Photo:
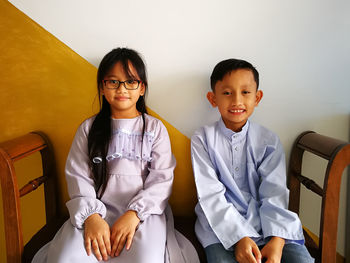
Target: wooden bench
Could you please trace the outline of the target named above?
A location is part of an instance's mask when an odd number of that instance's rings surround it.
[[[55,161],[51,145],[47,137],[41,132],[35,132],[1,143],[0,144],[0,172],[3,202],[4,217],[5,229],[5,236],[7,260],[8,263],[30,262],[37,251],[44,245],[52,239],[58,230],[67,218],[60,213],[59,209],[56,176]],[[20,197],[27,195],[38,188],[42,184],[44,184],[46,219],[46,225],[35,234],[26,245],[23,244],[22,221],[20,206]],[[43,174],[32,180],[20,189],[18,189],[17,176],[14,166],[14,162],[38,152],[40,152],[41,156]],[[175,227],[190,240],[198,251],[202,262],[206,262],[204,251],[197,239],[194,232],[195,217],[193,212],[193,216],[174,216],[174,223]]]
[[[30,262],[35,253],[45,244],[51,240],[65,219],[60,213],[58,207],[55,162],[50,142],[44,134],[40,132],[35,132],[4,142],[0,144],[0,174],[2,193],[4,216],[5,234],[7,261],[9,263],[26,262]],[[24,247],[23,243],[22,220],[20,206],[20,198],[30,193],[38,188],[42,184],[44,184],[45,203],[46,211],[46,225],[39,230]],[[32,180],[20,189],[18,189],[17,177],[14,166],[14,162],[40,151],[42,162],[42,168],[43,174]]]
[[[66,219],[59,211],[58,206],[55,162],[51,145],[46,136],[38,131],[4,142],[0,144],[0,172],[3,202],[4,215],[7,262],[30,262],[37,250],[53,238],[56,232]],[[288,186],[290,190],[290,200],[289,209],[299,214],[300,192],[300,183],[322,197],[322,205],[319,246],[316,245],[306,232],[305,233],[307,247],[319,263],[335,263],[340,184],[343,171],[350,162],[350,144],[339,140],[308,131],[301,134],[295,141],[291,154],[288,175]],[[27,244],[23,246],[22,225],[20,207],[20,198],[38,188],[43,182],[44,186],[46,215],[46,225],[33,236]],[[18,189],[17,179],[13,163],[38,151],[41,153],[43,174],[30,182],[20,189]],[[329,161],[325,175],[323,189],[314,182],[301,174],[301,170],[304,150],[310,152]],[[193,243],[199,253],[201,262],[206,262],[205,254],[194,233],[195,216],[191,217],[185,217],[175,216],[175,227]]]
[[[306,131],[299,135],[295,142],[291,152],[288,176],[288,186],[290,190],[289,209],[299,214],[300,194],[300,184],[302,184],[308,189],[322,197],[322,204],[320,221],[319,242],[318,246],[306,231],[304,231],[306,244],[311,254],[316,260],[316,262],[329,263],[336,263],[336,257],[337,231],[338,221],[339,199],[341,179],[344,170],[350,163],[350,144],[346,142],[322,135],[312,131]],[[306,177],[301,174],[303,161],[303,154],[306,151],[328,160],[328,164],[325,172],[323,188],[321,187],[312,180]]]

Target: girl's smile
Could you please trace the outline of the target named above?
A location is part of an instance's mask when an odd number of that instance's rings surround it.
[[[120,101],[125,101],[131,99],[129,97],[123,96],[116,96],[115,98]]]

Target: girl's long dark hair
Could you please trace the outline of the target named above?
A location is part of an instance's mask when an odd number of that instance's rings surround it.
[[[148,85],[145,65],[139,54],[135,50],[124,48],[116,48],[104,56],[99,66],[97,76],[97,86],[100,106],[100,110],[92,124],[88,136],[88,151],[90,163],[90,168],[92,172],[96,194],[99,199],[102,197],[105,191],[109,177],[108,168],[106,158],[112,133],[111,120],[111,112],[110,105],[101,92],[103,88],[103,80],[116,63],[121,63],[127,77],[133,79],[139,79],[145,87],[145,94],[139,97],[136,105],[137,110],[142,114],[143,122],[143,135],[145,130],[145,119],[144,115],[147,111],[145,101],[145,97]],[[133,76],[130,70],[130,63],[136,71],[138,76]]]

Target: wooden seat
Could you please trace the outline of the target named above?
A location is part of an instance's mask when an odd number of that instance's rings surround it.
[[[55,163],[51,145],[46,136],[40,132],[34,132],[5,142],[0,143],[0,175],[3,201],[7,262],[30,262],[36,252],[45,244],[52,239],[56,232],[66,219],[59,211],[57,196]],[[306,244],[311,254],[316,258],[316,262],[329,263],[336,263],[336,249],[339,197],[341,178],[343,171],[350,162],[350,147],[349,143],[308,131],[299,135],[294,144],[291,154],[288,175],[288,186],[290,190],[290,196],[289,209],[299,214],[300,192],[300,182],[309,189],[322,197],[322,205],[320,229],[319,246],[305,233]],[[23,246],[22,223],[20,208],[20,198],[38,188],[44,182],[46,217],[46,225],[34,235],[27,244]],[[13,163],[25,157],[40,151],[42,159],[43,175],[31,181],[19,190],[16,175]],[[301,174],[303,155],[305,150],[329,161],[325,175],[323,189],[310,179]],[[194,221],[189,224],[187,219],[183,223],[180,219],[176,217],[175,224],[180,231],[188,235],[188,226],[193,233]],[[205,256],[202,249],[199,245],[195,247],[201,251],[201,260],[205,261]],[[191,240],[196,245],[199,241]]]
[[[318,246],[304,230],[306,244],[311,254],[316,260],[316,262],[329,263],[336,263],[336,257],[337,229],[338,221],[339,199],[341,179],[344,170],[350,163],[350,144],[333,138],[321,135],[312,131],[308,131],[299,135],[295,142],[291,152],[288,176],[288,185],[290,192],[289,209],[299,214],[300,194],[300,182],[308,189],[322,197],[322,202],[319,237],[319,244]],[[328,160],[328,163],[324,178],[324,184],[322,188],[312,180],[302,175],[301,172],[304,150]]]
[[[7,262],[15,263],[18,262],[30,262],[35,253],[46,243],[51,240],[64,221],[64,217],[59,214],[57,195],[55,165],[52,149],[46,136],[40,132],[34,132],[5,142],[0,143],[0,172],[4,215]],[[44,187],[46,214],[46,225],[35,234],[25,246],[23,245],[22,222],[20,207],[20,197],[24,196],[37,189],[44,182]],[[17,179],[13,163],[39,151],[41,154],[43,175],[31,181],[19,190],[18,188]]]

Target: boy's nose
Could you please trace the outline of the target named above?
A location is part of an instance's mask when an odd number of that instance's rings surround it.
[[[232,104],[235,105],[240,105],[242,101],[242,96],[239,94],[234,94],[236,95],[232,96]]]

